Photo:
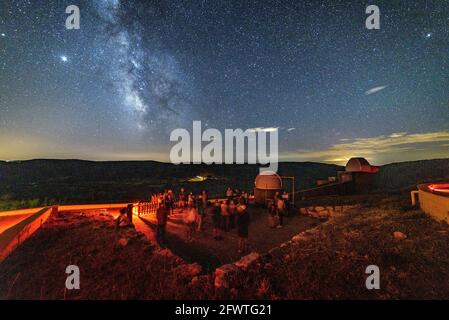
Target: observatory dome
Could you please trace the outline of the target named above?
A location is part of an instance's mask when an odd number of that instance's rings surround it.
[[[282,180],[280,176],[274,172],[270,171],[264,171],[257,176],[255,180],[255,188],[262,190],[281,190],[282,188]]]
[[[371,166],[369,162],[364,158],[359,157],[361,158],[351,158],[346,165],[346,172],[358,172],[373,173],[377,173],[380,169],[376,166]]]

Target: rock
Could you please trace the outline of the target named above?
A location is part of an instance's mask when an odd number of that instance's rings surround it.
[[[292,241],[297,242],[303,241],[307,241],[308,238],[302,233],[299,234],[294,236],[293,235]]]
[[[195,284],[199,282],[199,280],[198,276],[196,276],[192,278],[191,283],[191,284]]]
[[[308,213],[308,212],[307,208],[300,208],[299,211],[300,214],[303,215],[307,215]]]
[[[184,264],[180,265],[174,269],[174,273],[178,275],[181,278],[192,278],[198,275],[202,272],[202,267],[198,263],[195,263],[191,264]]]
[[[272,263],[267,263],[264,265],[264,269],[269,270],[273,268],[273,267]]]
[[[312,235],[320,233],[320,230],[316,227],[305,231],[306,234]]]
[[[273,256],[271,257],[276,257],[280,255],[282,254],[280,253],[282,253],[280,248],[279,247],[275,247],[273,248],[268,251],[269,255]]]
[[[326,208],[321,206],[318,206],[314,208],[315,210],[313,211],[320,212],[326,211]]]
[[[280,247],[280,248],[284,248],[284,247],[288,246],[288,242],[285,242],[281,244]]]
[[[264,298],[267,294],[269,291],[270,287],[270,283],[268,279],[263,279],[259,284],[258,288],[256,292],[256,296],[260,299]]]
[[[124,238],[120,238],[118,242],[119,242],[119,243],[122,247],[126,247],[127,246],[129,242],[128,239]]]
[[[407,238],[407,235],[399,231],[395,231],[393,234],[393,236],[394,238],[399,240],[403,240]]]
[[[190,284],[195,285],[201,285],[202,287],[203,288],[210,285],[211,283],[211,276],[208,274],[204,275],[201,275],[193,277],[190,283]]]
[[[256,252],[253,252],[245,256],[235,263],[236,266],[241,269],[246,270],[260,259],[260,255]]]
[[[161,249],[156,252],[158,255],[168,257],[173,256],[172,252],[169,249],[165,248],[163,249]]]
[[[214,275],[214,284],[215,288],[225,288],[229,289],[230,288],[230,284],[238,272],[239,271],[238,267],[234,264],[226,264],[216,269]]]

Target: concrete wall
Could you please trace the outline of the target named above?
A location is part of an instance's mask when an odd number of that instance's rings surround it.
[[[55,209],[51,207],[49,208],[45,208],[37,212],[37,213],[22,221],[5,231],[0,235],[0,263],[13,251],[27,239],[36,231],[37,231],[48,218]]]
[[[419,201],[421,209],[426,213],[436,220],[441,221],[445,221],[449,224],[449,197],[430,193],[430,192],[420,189],[419,192]]]

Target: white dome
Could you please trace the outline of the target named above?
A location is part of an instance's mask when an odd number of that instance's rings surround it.
[[[281,190],[282,188],[282,180],[280,176],[277,173],[269,171],[263,171],[256,177],[255,182],[255,186],[257,189],[268,190]]]

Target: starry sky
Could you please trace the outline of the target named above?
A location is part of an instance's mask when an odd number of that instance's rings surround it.
[[[169,134],[175,128],[192,129],[192,120],[201,120],[204,128],[279,128],[279,159],[286,161],[316,161],[342,164],[351,156],[363,156],[374,164],[411,160],[449,157],[449,0],[371,1],[306,0],[282,1],[173,0],[169,1],[73,0],[3,0],[0,4],[0,159],[9,160],[40,158],[76,158],[94,160],[153,160],[168,161],[171,145]],[[66,7],[73,4],[80,8],[81,24],[79,31],[65,29]],[[374,4],[380,8],[380,30],[369,30],[365,28],[366,6]]]

